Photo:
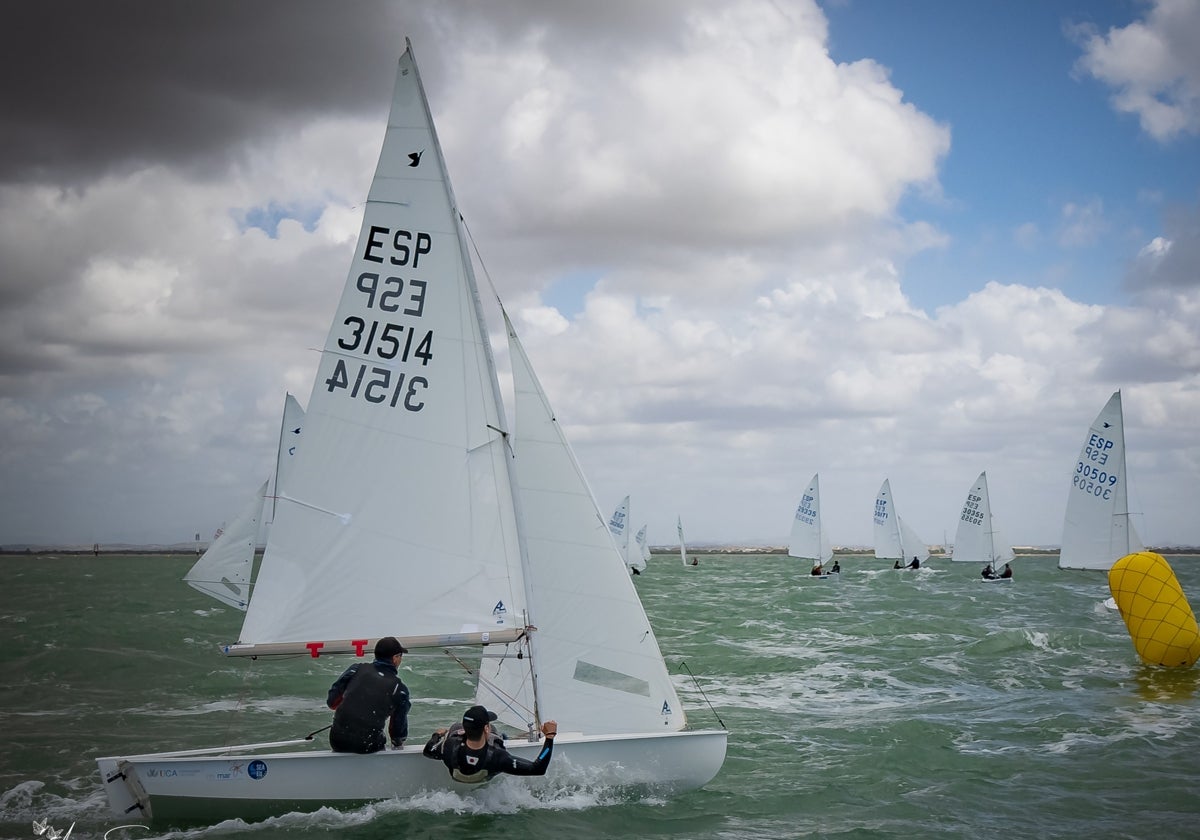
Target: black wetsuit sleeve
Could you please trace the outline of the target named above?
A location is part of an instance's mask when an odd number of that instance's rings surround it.
[[[553,750],[553,737],[547,737],[544,741],[542,748],[534,760],[530,761],[514,756],[503,749],[494,749],[489,751],[487,768],[490,773],[503,773],[521,776],[540,776],[546,773]]]
[[[393,744],[396,745],[408,738],[408,713],[411,707],[411,703],[408,690],[404,683],[398,680],[392,694],[392,710],[389,723],[389,735]]]
[[[423,756],[437,760],[442,758],[442,750],[441,745],[446,734],[439,734],[433,733],[423,749]]]
[[[344,692],[357,671],[360,664],[356,664],[349,667],[331,686],[328,692],[327,699],[327,704],[328,708],[336,710],[342,700]]]

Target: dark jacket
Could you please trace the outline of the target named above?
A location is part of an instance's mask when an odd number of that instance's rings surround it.
[[[467,746],[462,725],[457,725],[444,734],[433,733],[422,753],[427,757],[442,760],[455,780],[467,783],[478,783],[486,781],[501,773],[523,776],[540,776],[546,773],[553,749],[553,736],[547,736],[537,757],[532,762],[512,755],[505,748],[501,739],[494,735],[482,748],[476,749]]]
[[[393,746],[399,746],[408,736],[407,716],[411,706],[408,689],[401,680],[391,662],[376,660],[370,664],[360,663],[351,666],[333,683],[328,692],[327,705],[336,711],[330,733],[330,744],[333,751],[367,753],[383,750],[387,743],[384,733],[385,721]]]

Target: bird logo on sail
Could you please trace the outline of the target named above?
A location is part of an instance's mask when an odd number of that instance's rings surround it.
[[[421,152],[413,152],[408,154],[410,162],[409,165],[411,168],[415,168],[419,166],[421,157],[422,157],[424,150],[419,151]]]

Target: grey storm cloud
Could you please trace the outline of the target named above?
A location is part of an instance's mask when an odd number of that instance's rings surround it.
[[[72,187],[117,170],[161,164],[201,169],[220,165],[239,137],[291,130],[316,114],[378,110],[388,93],[389,76],[376,67],[393,62],[402,39],[395,4],[370,0],[334,4],[310,0],[207,0],[203,2],[124,0],[82,3],[55,1],[4,3],[0,16],[0,183],[42,183]]]

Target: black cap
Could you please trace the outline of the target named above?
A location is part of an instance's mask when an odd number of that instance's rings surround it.
[[[376,659],[385,661],[389,661],[396,655],[408,652],[394,636],[388,636],[378,640],[374,649],[374,654]]]
[[[482,733],[485,725],[496,720],[497,716],[494,712],[490,712],[484,707],[480,705],[476,705],[467,710],[463,717],[462,721],[463,727],[467,735],[476,737]]]

